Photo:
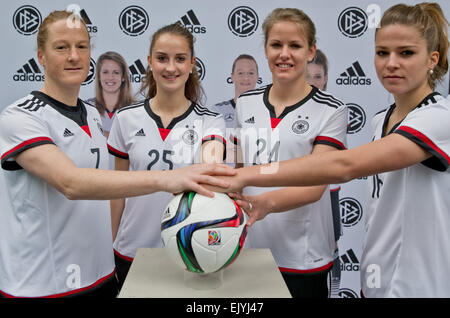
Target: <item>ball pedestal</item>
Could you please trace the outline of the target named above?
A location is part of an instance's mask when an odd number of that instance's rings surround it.
[[[188,287],[197,290],[206,290],[217,289],[223,285],[223,269],[217,272],[205,274],[191,272],[185,269],[184,276],[184,284]]]

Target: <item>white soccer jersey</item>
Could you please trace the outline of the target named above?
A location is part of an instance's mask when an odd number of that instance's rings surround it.
[[[227,141],[227,147],[226,151],[227,155],[225,162],[231,164],[234,168],[235,160],[235,154],[236,148],[233,142],[230,142],[230,137],[233,130],[236,125],[235,107],[236,107],[234,100],[235,99],[231,99],[226,101],[218,103],[210,107],[210,110],[222,114],[225,121],[226,127],[226,133],[225,137]]]
[[[112,125],[112,123],[115,117],[116,111],[111,112],[108,110],[106,108],[102,116],[100,113],[100,115],[102,123],[102,127],[104,131],[110,132]],[[96,98],[91,98],[89,99],[84,102],[88,104],[91,106],[95,107]]]
[[[113,121],[115,117],[117,110],[111,112],[106,109],[105,109],[104,113],[100,115],[103,130],[104,130],[106,137],[109,133],[111,129]],[[114,156],[110,155],[109,156],[109,164],[108,166],[110,170],[114,170],[115,168]],[[96,108],[95,105],[96,98],[92,98],[87,100],[84,102]]]
[[[98,112],[94,108],[84,105],[79,99],[77,107],[67,106],[40,92],[33,92],[6,108],[0,116],[0,147],[2,172],[1,177],[7,192],[2,196],[2,209],[0,215],[0,293],[6,296],[34,297],[67,295],[87,290],[100,284],[114,275],[114,261],[111,240],[110,210],[108,201],[69,200],[49,184],[29,173],[17,164],[14,158],[24,150],[44,144],[56,144],[78,167],[106,169],[108,154]]]
[[[450,233],[449,229],[450,219],[450,176],[448,168],[450,161],[450,102],[438,94],[434,93],[426,97],[400,124],[392,128],[391,133],[398,133],[421,146],[433,156],[429,159],[404,169],[375,175],[369,178],[368,208],[366,210],[365,240],[361,262],[361,283],[364,296],[369,297],[450,297],[449,271],[450,265]],[[384,129],[395,106],[393,104],[390,108],[375,115],[373,122],[375,140],[382,138]]]
[[[201,162],[201,147],[204,142],[211,140],[218,140],[225,143],[224,135],[225,125],[222,116],[196,104],[191,104],[188,110],[182,115],[173,119],[167,128],[163,127],[160,117],[153,112],[150,107],[151,100],[146,100],[124,108],[118,111],[116,119],[113,124],[108,143],[108,149],[112,155],[130,160],[130,171],[147,170],[162,170],[175,169]],[[158,192],[149,195],[131,198],[127,198],[114,246],[115,253],[125,259],[132,260],[140,247],[162,247],[160,229],[162,213],[173,196],[171,193]]]
[[[278,118],[275,114],[274,107],[269,103],[268,96],[271,85],[247,92],[239,97],[236,105],[237,127],[234,140],[241,146],[245,166],[285,160],[310,154],[316,144],[323,144],[335,147],[344,150],[346,142],[347,114],[346,106],[330,94],[320,91],[314,87],[309,95],[294,105],[287,107]],[[246,246],[256,248],[270,248],[281,271],[303,273],[325,270],[332,266],[335,243],[330,198],[330,193],[327,189],[320,200],[312,204],[281,213],[272,213],[256,223],[249,229]],[[249,187],[244,189],[244,193],[254,195],[273,190],[277,188],[265,188]],[[268,169],[262,173],[276,173],[276,165]]]

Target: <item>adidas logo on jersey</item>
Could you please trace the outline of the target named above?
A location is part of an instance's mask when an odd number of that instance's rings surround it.
[[[371,79],[366,77],[366,76],[361,66],[358,61],[357,61],[352,64],[352,66],[348,67],[345,72],[341,73],[339,78],[336,79],[336,84],[341,85],[371,85]]]
[[[133,83],[140,83],[144,81],[145,81],[146,69],[141,61],[142,60],[137,59],[133,64],[129,66],[130,76],[130,81]]]
[[[248,120],[243,121],[246,123],[255,124],[255,120],[253,115],[252,117],[247,119]]]
[[[23,65],[19,70],[17,70],[15,75],[13,75],[13,79],[14,81],[27,82],[27,81],[32,82],[43,82],[44,80],[44,75],[41,71],[36,62],[32,57],[28,62]]]
[[[341,271],[359,271],[360,269],[360,263],[358,259],[354,253],[352,249],[348,249],[345,254],[340,257],[341,263]]]
[[[144,132],[143,128],[139,130],[135,135],[136,136],[146,136],[145,132]]]
[[[181,17],[180,21],[177,22],[181,24],[185,27],[185,28],[191,32],[191,33],[202,34],[206,33],[206,27],[202,26],[201,26],[200,22],[192,9],[191,9],[185,15]]]
[[[74,136],[74,135],[69,129],[65,128],[63,135],[65,137],[67,137]]]

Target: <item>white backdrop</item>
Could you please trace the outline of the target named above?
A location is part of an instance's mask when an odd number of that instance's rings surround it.
[[[349,105],[348,146],[353,147],[370,140],[371,133],[370,121],[374,114],[392,103],[392,98],[379,83],[373,66],[374,44],[374,23],[383,11],[397,2],[390,0],[369,1],[365,0],[322,0],[308,1],[293,0],[263,1],[173,0],[157,1],[82,0],[64,1],[36,0],[14,1],[3,2],[0,14],[1,40],[3,50],[1,61],[0,111],[9,104],[31,91],[41,89],[44,69],[36,62],[36,34],[39,23],[54,9],[64,9],[73,4],[79,9],[88,25],[92,39],[92,71],[81,90],[80,97],[86,99],[94,96],[94,71],[96,58],[107,50],[116,51],[123,55],[129,65],[135,93],[139,87],[142,73],[147,66],[146,58],[152,33],[162,26],[179,20],[195,34],[198,65],[207,98],[206,106],[232,98],[235,90],[229,80],[233,60],[242,53],[253,55],[258,63],[260,74],[259,86],[272,82],[264,55],[262,30],[261,26],[265,17],[276,7],[296,7],[305,11],[317,25],[317,46],[327,55],[329,62],[328,90]],[[341,297],[359,297],[359,262],[363,238],[364,208],[367,181],[371,181],[370,176],[367,180],[355,180],[343,185],[340,193],[341,201],[341,217],[343,224],[343,236],[339,242],[340,256],[343,263]],[[449,19],[450,0],[438,0],[439,3]],[[446,95],[449,91],[448,75],[437,90]],[[408,4],[417,3],[421,1],[402,1]]]

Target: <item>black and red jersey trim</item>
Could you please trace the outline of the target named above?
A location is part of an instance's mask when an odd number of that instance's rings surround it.
[[[431,140],[427,136],[420,132],[410,127],[406,126],[399,126],[394,132],[399,134],[409,139],[417,144],[426,150],[434,156],[422,162],[426,166],[432,169],[439,171],[446,171],[450,163],[450,158],[448,154],[441,149]]]
[[[216,135],[211,135],[204,137],[202,140],[202,144],[208,141],[215,140],[219,141],[219,142],[223,143],[224,146],[226,146],[226,141],[222,136]]]
[[[314,141],[313,143],[314,145],[318,144],[322,144],[334,147],[338,149],[339,150],[345,150],[346,148],[344,144],[338,140],[335,139],[330,137],[322,136],[317,136]]]
[[[204,137],[202,140],[202,144],[204,144],[206,142],[215,140],[220,142],[224,145],[224,149],[223,160],[227,159],[226,158],[226,141],[222,136],[216,135],[211,135]]]
[[[55,144],[49,137],[40,136],[42,137],[37,137],[24,141],[15,147],[4,153],[1,157],[1,165],[4,170],[18,170],[23,169],[14,161],[7,161],[7,160],[16,156],[20,153],[24,151],[33,147],[45,144]]]
[[[118,250],[113,249],[115,255],[124,260],[128,262],[133,262],[134,258],[123,255],[117,251]]]
[[[72,290],[67,292],[50,295],[33,297],[29,297],[15,296],[4,292],[0,290],[0,295],[6,298],[59,298],[76,295],[79,294],[87,293],[96,288],[97,288],[106,283],[110,280],[115,278],[115,267],[114,270],[109,274],[99,279],[95,282],[92,284],[82,288]]]
[[[231,142],[235,145],[240,145],[240,140],[236,137],[233,135],[231,133],[229,138]]]
[[[316,268],[302,270],[298,269],[287,268],[283,267],[279,267],[280,272],[284,273],[288,273],[307,274],[316,273],[326,271],[330,269],[333,265],[333,261],[331,261],[331,262],[323,266]]]
[[[129,155],[126,153],[120,151],[111,146],[112,145],[107,144],[108,152],[113,155],[122,159],[129,159]]]

